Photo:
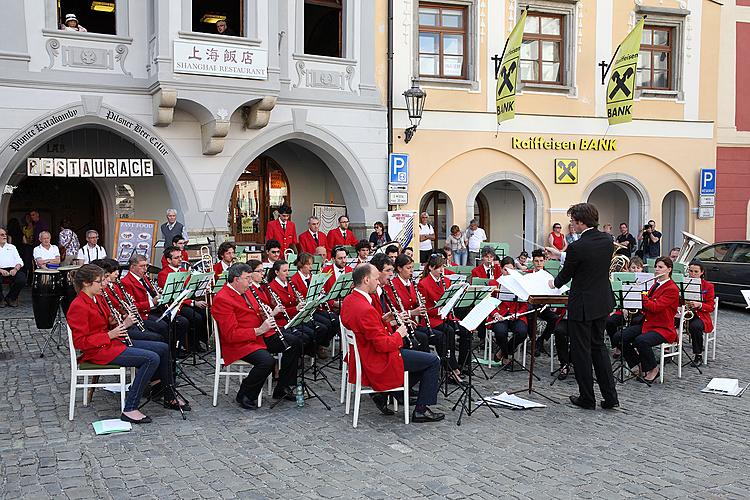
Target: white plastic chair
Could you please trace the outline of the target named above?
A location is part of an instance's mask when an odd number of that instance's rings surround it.
[[[119,386],[120,394],[121,411],[124,411],[125,401],[125,395],[127,388],[126,380],[127,368],[114,365],[98,365],[88,362],[78,363],[71,330],[67,323],[66,325],[69,347],[71,367],[71,378],[69,408],[69,420],[73,420],[74,416],[76,393],[79,388],[83,389],[83,407],[88,406],[88,388],[104,388],[114,386]],[[99,377],[102,376],[119,376],[119,384],[89,382],[89,377]],[[78,378],[84,378],[83,383],[78,383]],[[130,373],[134,375],[134,368]]]
[[[718,313],[719,307],[719,301],[718,297],[715,297],[714,302],[714,310],[712,313],[713,330],[710,332],[704,332],[704,343],[703,364],[707,366],[708,360],[708,356],[709,344],[712,348],[711,360],[715,361],[716,354],[717,328]]]
[[[344,333],[344,328],[342,325],[341,330],[341,340],[340,344],[341,348],[341,358],[342,362],[340,388],[340,403],[344,404],[347,394],[348,384],[347,386],[348,374],[348,364],[349,358],[347,354],[348,352],[348,346],[346,336]]]
[[[555,370],[554,366],[555,364],[555,338],[554,333],[550,338],[550,353],[549,351],[550,359],[550,374],[553,374]]]
[[[678,378],[681,378],[682,370],[682,352],[684,328],[684,323],[685,307],[681,306],[678,311],[679,324],[677,334],[677,341],[672,343],[664,343],[660,344],[660,365],[659,379],[660,383],[663,383],[664,375],[664,370],[665,360],[668,358],[677,357]]]
[[[494,333],[491,328],[487,328],[486,330],[484,342],[484,358],[479,360],[482,363],[490,367],[495,366],[499,366],[501,362],[494,360],[494,353],[492,348],[494,340]],[[526,365],[526,360],[528,340],[528,336],[524,339],[521,364],[524,368]],[[514,335],[509,330],[508,334],[509,336]]]
[[[225,377],[225,386],[224,391],[225,395],[229,393],[229,382],[231,377],[238,377],[240,382],[249,374],[244,371],[244,367],[253,366],[243,360],[238,360],[228,365],[225,364],[222,355],[221,344],[218,326],[214,318],[212,319],[215,344],[215,367],[214,378],[213,401],[213,406],[217,406],[218,393],[219,387],[220,377]],[[257,405],[260,409],[262,401],[262,388],[258,395],[257,401]],[[271,378],[269,375],[268,380],[268,389],[271,390]],[[232,366],[238,366],[238,372],[232,371]]]
[[[404,370],[404,379],[403,386],[391,389],[387,391],[376,391],[370,388],[362,388],[361,376],[362,372],[360,356],[358,350],[356,338],[353,332],[341,325],[341,332],[345,335],[347,344],[351,347],[350,352],[354,353],[354,363],[350,358],[347,367],[347,372],[353,368],[355,369],[355,384],[349,383],[349,378],[347,375],[346,403],[345,412],[348,416],[350,410],[351,396],[352,389],[354,389],[354,404],[353,427],[357,428],[361,398],[361,394],[386,393],[403,391],[404,407],[404,420],[405,424],[409,424],[409,381],[408,372]],[[396,412],[398,409],[396,401],[395,406]]]

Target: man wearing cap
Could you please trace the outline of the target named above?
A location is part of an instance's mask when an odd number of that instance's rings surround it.
[[[70,13],[65,15],[64,25],[62,26],[62,30],[84,32],[88,32],[85,28],[78,23],[78,20],[75,14]]]

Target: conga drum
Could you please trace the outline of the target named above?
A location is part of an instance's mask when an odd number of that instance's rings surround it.
[[[64,314],[66,314],[70,305],[77,295],[74,285],[71,272],[80,268],[80,265],[66,265],[58,268],[61,274],[62,290],[61,302]]]
[[[32,290],[32,303],[34,318],[38,329],[51,329],[54,325],[60,299],[63,290],[61,274],[58,270],[38,269],[34,271]]]

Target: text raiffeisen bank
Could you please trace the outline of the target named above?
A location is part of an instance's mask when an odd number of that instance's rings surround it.
[[[617,151],[617,139],[583,138],[575,140],[558,140],[553,137],[547,137],[538,136],[525,138],[511,137],[512,149],[531,150],[570,150],[593,151]]]

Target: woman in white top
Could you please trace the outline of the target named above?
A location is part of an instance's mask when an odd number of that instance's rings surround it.
[[[34,248],[33,255],[37,267],[44,269],[56,269],[60,264],[60,255],[59,248],[55,245],[51,245],[51,234],[47,231],[42,231],[39,236],[40,245]]]

